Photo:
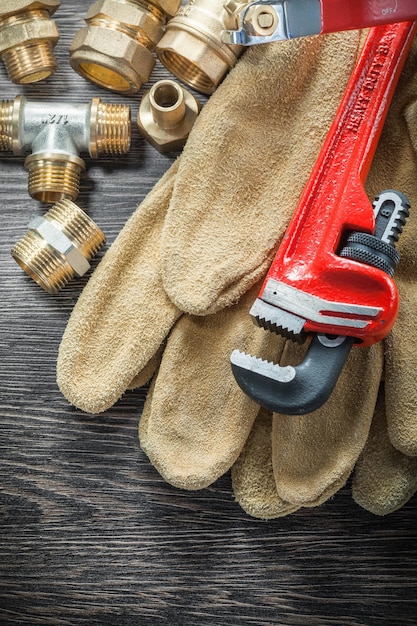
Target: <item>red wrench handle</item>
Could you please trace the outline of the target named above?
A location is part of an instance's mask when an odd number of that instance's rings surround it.
[[[417,22],[404,22],[384,26],[378,26],[370,30],[332,125],[281,245],[272,264],[259,295],[262,300],[266,284],[271,279],[322,301],[347,305],[376,308],[379,312],[372,315],[364,328],[349,325],[350,312],[343,312],[343,331],[337,323],[326,323],[325,316],[330,314],[323,310],[324,319],[319,322],[307,319],[303,329],[308,332],[342,334],[356,337],[366,346],[383,339],[393,326],[398,312],[398,293],[393,279],[381,270],[338,255],[341,243],[348,232],[355,231],[373,233],[375,226],[373,208],[362,186],[369,171],[390,103],[417,27]]]
[[[392,22],[398,22],[417,19],[417,5],[415,0],[321,0],[321,6],[322,26],[321,33],[327,33],[353,29],[365,28],[371,26],[376,26]]]

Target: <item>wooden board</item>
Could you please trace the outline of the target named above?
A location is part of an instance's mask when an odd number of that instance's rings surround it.
[[[57,389],[55,367],[59,343],[72,309],[87,278],[75,281],[56,296],[47,295],[21,271],[10,255],[11,246],[23,235],[31,218],[42,213],[43,207],[27,195],[27,177],[22,158],[0,153],[1,220],[0,235],[0,623],[22,625],[85,625],[260,626],[350,626],[413,625],[417,623],[417,501],[415,497],[401,510],[385,518],[377,518],[354,505],[347,485],[327,504],[315,510],[305,510],[281,520],[262,522],[248,517],[234,500],[229,473],[205,491],[187,493],[165,484],[138,446],[137,426],[146,390],[131,392],[102,416],[89,416],[71,407]],[[134,123],[131,153],[121,158],[88,160],[78,202],[105,231],[110,245],[133,210],[175,158],[160,155],[140,137]],[[28,97],[79,102],[98,95],[105,101],[130,103],[135,119],[141,94],[128,99],[99,89],[72,72],[68,62],[68,48],[75,33],[82,25],[87,3],[77,0],[66,0],[55,16],[62,35],[57,48],[59,68],[53,79],[23,89],[10,83],[0,66],[1,96],[7,99],[24,92]],[[152,81],[169,74],[158,64]]]

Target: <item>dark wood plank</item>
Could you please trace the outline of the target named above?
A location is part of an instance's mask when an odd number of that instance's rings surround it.
[[[70,407],[57,389],[55,367],[58,346],[68,318],[85,280],[76,281],[55,297],[45,294],[21,271],[10,256],[10,248],[25,231],[30,218],[43,209],[27,195],[27,175],[21,158],[0,154],[1,211],[0,230],[0,448],[0,624],[65,625],[77,624],[126,625],[248,625],[350,626],[413,625],[417,623],[417,499],[384,520],[360,510],[351,500],[349,485],[322,508],[302,511],[282,520],[262,522],[249,518],[233,500],[229,474],[202,492],[188,493],[167,486],[138,447],[137,425],[146,390],[129,393],[105,415],[92,417]],[[117,160],[89,160],[78,202],[105,231],[110,245],[135,207],[175,158],[160,155],[141,139],[134,125],[132,152]],[[103,100],[130,103],[135,117],[141,95],[126,100],[88,84],[69,69],[68,47],[76,30],[82,26],[87,2],[67,0],[55,16],[62,35],[57,49],[60,70],[47,83],[21,88],[11,85],[0,67],[2,98],[12,98],[17,94],[75,102],[99,95]],[[158,65],[153,80],[168,74]]]

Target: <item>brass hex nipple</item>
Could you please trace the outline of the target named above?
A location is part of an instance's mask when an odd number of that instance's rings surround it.
[[[16,261],[29,276],[46,291],[50,293],[56,293],[68,283],[74,276],[81,277],[90,269],[90,261],[105,242],[105,237],[102,231],[83,210],[69,200],[62,200],[55,205],[42,217],[36,217],[30,223],[26,235],[19,240],[12,249],[11,254]]]
[[[28,191],[31,196],[39,201],[53,203],[64,198],[74,200],[78,195],[81,172],[85,169],[85,162],[78,154],[88,152],[92,158],[104,155],[119,155],[127,153],[130,147],[131,127],[131,118],[130,107],[123,105],[105,104],[98,98],[93,98],[90,104],[69,104],[28,101],[22,96],[17,96],[14,101],[1,101],[0,106],[0,150],[5,151],[9,150],[18,155],[30,153],[26,158],[25,165],[29,173]]]
[[[189,0],[188,4],[182,5],[175,17],[168,22],[165,34],[156,45],[156,52],[159,59],[166,68],[175,76],[187,85],[204,94],[210,94],[214,91],[225,75],[235,64],[243,50],[243,46],[226,44],[222,42],[222,32],[225,28],[224,23],[225,12],[224,7],[224,0]]]
[[[19,0],[6,0],[0,3],[0,57],[4,63],[9,76],[14,83],[21,84],[33,83],[49,77],[56,69],[56,61],[54,55],[54,47],[58,41],[59,35],[55,22],[51,20],[51,16],[60,5],[60,0],[41,0],[37,1]]]
[[[156,44],[163,35],[167,18],[175,14],[182,0],[99,0],[90,5],[85,18],[87,25],[76,34],[70,48],[70,64],[75,71],[91,81],[105,88],[125,94],[135,94],[149,78],[155,64],[153,53]]]
[[[194,96],[183,87],[171,80],[161,80],[154,84],[150,90],[144,94],[139,109],[137,120],[139,131],[159,152],[163,153],[181,149],[188,138],[189,133],[200,110],[200,103]]]

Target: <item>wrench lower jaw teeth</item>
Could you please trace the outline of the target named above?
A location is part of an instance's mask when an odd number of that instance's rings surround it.
[[[231,357],[232,370],[237,383],[244,392],[257,403],[273,412],[289,415],[299,415],[313,412],[328,400],[336,383],[354,341],[352,337],[341,337],[334,340],[324,341],[320,335],[313,335],[312,339],[302,362],[296,366],[287,366],[283,367],[256,357],[251,356],[236,350],[232,352]]]
[[[290,366],[283,367],[270,361],[265,360],[245,353],[238,350],[234,350],[231,355],[230,359],[232,365],[232,369],[239,368],[244,370],[253,372],[265,378],[283,383],[287,383],[294,379],[295,373],[294,367]]]

